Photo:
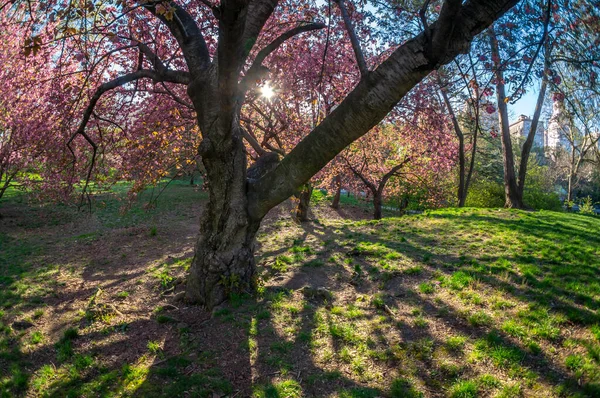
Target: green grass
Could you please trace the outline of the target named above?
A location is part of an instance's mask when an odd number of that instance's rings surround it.
[[[424,294],[432,294],[435,290],[435,289],[434,285],[428,282],[423,282],[425,283],[421,283],[418,287],[419,291]]]
[[[476,382],[467,380],[468,381],[461,381],[457,382],[451,386],[449,393],[450,398],[478,398],[478,387]]]
[[[56,205],[30,206],[11,197],[1,203],[22,208],[21,236],[3,228],[0,235],[0,396],[191,396],[234,395],[240,387],[238,380],[229,376],[233,357],[248,382],[238,396],[273,397],[326,396],[355,397],[420,397],[433,390],[451,397],[498,396],[596,396],[600,383],[600,237],[600,219],[571,214],[506,210],[454,209],[431,211],[421,215],[372,221],[354,221],[320,218],[318,223],[300,225],[278,219],[259,239],[258,295],[235,299],[212,315],[197,317],[202,310],[170,299],[179,277],[190,266],[189,254],[182,260],[165,259],[173,252],[160,252],[129,281],[118,265],[139,263],[135,257],[111,252],[104,264],[114,268],[114,275],[96,275],[94,264],[87,264],[88,252],[80,248],[95,248],[114,233],[134,233],[141,245],[154,249],[165,243],[170,223],[195,223],[192,205],[206,196],[178,183],[164,192],[166,203],[148,211],[143,200],[122,214],[125,184],[94,198],[93,230],[79,230],[71,236],[60,236],[61,225],[80,216],[69,207]],[[128,319],[88,322],[82,317],[65,317],[61,281],[69,277],[86,286],[84,301],[103,284],[112,288],[101,298],[124,310]],[[108,364],[104,346],[115,352],[139,347],[126,363]],[[140,300],[152,300],[152,308],[163,307],[162,311],[139,313],[128,308]],[[79,250],[82,260],[61,261],[56,249]],[[204,341],[217,326],[220,343]],[[45,241],[38,229],[55,233]],[[319,297],[319,287],[326,288],[327,298]],[[78,303],[70,315],[86,308]],[[34,324],[19,330],[19,322]],[[124,345],[109,348],[116,340]]]

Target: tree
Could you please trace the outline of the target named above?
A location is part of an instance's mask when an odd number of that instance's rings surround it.
[[[41,43],[51,37],[53,25],[49,24],[44,29],[40,29],[35,39],[23,42],[29,26],[10,13],[1,12],[0,17],[0,62],[2,66],[0,73],[0,84],[2,91],[0,98],[0,199],[12,184],[17,183],[33,185],[40,183],[40,179],[35,174],[41,171],[40,165],[50,159],[63,160],[59,154],[64,143],[59,137],[69,131],[65,121],[69,119],[73,92],[68,89],[75,80],[68,74],[73,70],[72,65],[65,64],[61,71],[46,67],[57,56],[57,52],[51,48],[42,47]],[[55,170],[46,169],[45,177],[40,184],[42,189],[54,185],[56,189],[64,186],[56,176]],[[62,80],[62,95],[58,95],[57,78]],[[55,193],[59,190],[53,189]]]
[[[571,203],[573,199],[573,193],[581,169],[585,164],[593,162],[593,152],[597,150],[600,139],[600,132],[598,128],[600,121],[600,113],[597,108],[600,104],[600,98],[598,93],[580,86],[571,86],[564,84],[565,88],[572,89],[558,96],[555,106],[560,111],[555,113],[551,122],[551,126],[560,126],[561,139],[567,144],[565,148],[560,148],[555,157],[563,159],[554,159],[557,165],[564,164],[566,179],[567,203]]]
[[[473,38],[514,5],[518,0],[496,0],[444,1],[435,22],[427,23],[423,31],[389,52],[377,66],[369,65],[346,98],[281,160],[258,162],[248,169],[240,115],[246,94],[264,74],[263,62],[286,41],[299,34],[322,28],[322,24],[300,22],[316,19],[315,8],[308,3],[271,0],[224,0],[217,5],[204,0],[203,4],[168,1],[153,1],[141,3],[117,2],[118,11],[113,5],[88,3],[84,7],[61,1],[40,3],[34,16],[49,15],[60,21],[59,38],[74,39],[73,48],[78,48],[86,66],[84,75],[91,76],[88,80],[99,84],[91,96],[75,135],[85,136],[89,124],[106,94],[116,89],[129,88],[142,78],[169,87],[183,85],[196,114],[202,141],[198,148],[206,173],[209,197],[201,219],[200,233],[187,282],[186,295],[188,300],[212,307],[223,301],[232,291],[252,291],[255,279],[254,238],[261,221],[268,211],[291,195],[348,145],[369,131],[420,81],[432,71],[468,50]]]
[[[560,84],[561,77],[556,72],[562,65],[575,65],[579,68],[593,69],[597,54],[597,38],[594,32],[598,25],[598,11],[587,2],[576,2],[562,3],[551,0],[544,1],[527,1],[522,3],[519,10],[527,18],[518,22],[519,28],[515,29],[516,24],[512,21],[504,21],[489,29],[489,43],[491,59],[489,66],[493,74],[493,82],[496,87],[497,104],[504,163],[504,183],[506,200],[505,207],[525,208],[523,198],[529,158],[538,129],[543,106],[549,86]],[[540,84],[536,105],[530,127],[520,149],[518,169],[514,156],[513,143],[509,129],[507,104],[518,102],[527,87],[537,80]],[[598,72],[588,70],[587,76],[591,78]],[[512,93],[506,92],[510,86]]]
[[[485,118],[487,114],[496,112],[487,99],[493,92],[488,86],[482,89],[479,82],[480,77],[472,55],[469,55],[455,58],[453,67],[447,66],[436,73],[436,80],[444,104],[452,122],[453,130],[458,140],[458,174],[457,203],[458,207],[464,207],[475,168],[475,162],[478,146],[478,139],[486,124]],[[460,107],[467,108],[461,112],[456,112]],[[469,146],[469,155],[467,158],[467,146]],[[454,81],[450,81],[449,76],[453,76]]]
[[[349,171],[348,181],[354,180],[355,190],[361,191],[365,188],[373,198],[374,219],[381,219],[383,202],[386,197],[398,197],[408,187],[398,181],[412,182],[407,185],[434,185],[428,177],[435,175],[436,181],[442,181],[444,176],[452,169],[455,156],[455,148],[450,131],[447,117],[441,110],[433,94],[434,85],[422,83],[409,94],[392,112],[385,122],[377,126],[370,132],[356,141],[341,153],[342,165]],[[396,184],[389,184],[395,180]]]
[[[523,36],[526,40],[516,41],[522,48],[515,47],[515,34],[506,28],[513,28],[514,24],[508,22],[501,25],[503,41],[506,48],[501,53],[500,37],[492,26],[489,30],[489,38],[492,69],[496,92],[498,114],[502,147],[505,197],[505,208],[524,208],[523,193],[529,156],[537,130],[545,97],[550,63],[551,42],[548,34],[552,11],[556,12],[558,7],[553,7],[553,1],[549,0],[545,6],[536,7],[539,13],[538,17],[531,20],[539,20],[542,24],[539,40],[535,35],[527,34]],[[543,57],[540,88],[532,122],[525,141],[521,149],[521,160],[517,172],[513,152],[513,144],[509,127],[508,103],[511,99],[506,90],[508,81],[518,82],[513,94],[518,100],[524,91],[524,86],[530,78],[530,73],[542,48]],[[534,24],[527,24],[520,29],[538,32]],[[526,14],[534,14],[533,7],[526,3],[523,7]],[[507,77],[506,72],[511,67],[515,69],[513,76]],[[525,54],[522,59],[514,57],[525,49]],[[535,48],[535,53],[530,55],[527,48]],[[520,69],[522,61],[526,64],[525,72]],[[533,6],[538,6],[536,1]]]

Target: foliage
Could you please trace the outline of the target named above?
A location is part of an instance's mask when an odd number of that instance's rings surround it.
[[[581,214],[585,214],[590,215],[595,214],[593,202],[590,196],[588,196],[582,199],[579,211]]]
[[[466,202],[466,206],[485,208],[494,208],[503,207],[505,202],[504,197],[504,189],[502,185],[498,183],[490,181],[481,181],[473,184],[468,193]]]
[[[546,210],[561,211],[562,205],[559,196],[555,191],[556,187],[553,180],[550,169],[548,165],[539,165],[537,159],[532,156],[529,160],[526,183],[524,191],[524,203],[531,208],[538,210],[542,209]]]

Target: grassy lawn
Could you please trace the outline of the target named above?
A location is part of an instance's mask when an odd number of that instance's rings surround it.
[[[324,205],[314,210],[313,221],[300,225],[293,222],[285,205],[271,212],[260,231],[257,259],[261,279],[256,297],[232,297],[230,303],[210,313],[176,300],[193,255],[199,212],[206,194],[183,183],[170,186],[152,206],[147,206],[149,191],[133,206],[127,206],[122,191],[94,198],[94,214],[81,213],[70,207],[41,206],[13,194],[0,205],[0,396],[97,397],[127,396],[272,397],[519,397],[600,396],[600,219],[572,214],[479,209],[449,209],[378,221],[359,220],[370,213],[344,207],[338,214]]]

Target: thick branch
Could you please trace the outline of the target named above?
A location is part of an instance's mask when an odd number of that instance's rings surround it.
[[[266,150],[262,148],[260,144],[258,142],[247,130],[242,127],[240,127],[243,138],[248,142],[257,153],[260,157],[261,156],[266,153]]]
[[[348,145],[363,135],[383,119],[404,96],[411,89],[436,67],[439,59],[450,60],[466,48],[474,37],[513,6],[519,0],[469,0],[461,9],[452,24],[460,29],[453,29],[449,41],[456,42],[441,54],[432,54],[433,59],[426,55],[427,41],[423,33],[410,40],[398,48],[375,70],[362,80],[337,108],[333,111],[279,163],[277,167],[255,183],[249,185],[249,213],[259,220],[271,208],[292,195],[296,188],[307,181]],[[431,24],[431,31],[435,33],[438,28],[438,22]]]
[[[257,39],[265,24],[278,4],[280,0],[254,0],[250,2],[246,19],[244,31],[242,37],[243,48],[244,52],[243,56],[244,60],[250,53]]]
[[[439,57],[439,62],[444,63],[449,62],[445,58],[446,49],[451,45],[462,47],[470,47],[470,41],[460,40],[456,40],[455,35],[455,27],[460,28],[460,21],[457,21],[456,18],[462,6],[462,0],[445,0],[442,6],[439,17],[436,23],[436,27],[431,37],[430,50],[431,51],[430,58],[435,59]],[[467,52],[464,48],[463,48],[463,52]]]
[[[177,41],[181,48],[187,64],[190,70],[204,70],[210,63],[210,57],[207,45],[201,32],[193,17],[185,10],[174,2],[170,1],[164,2],[160,0],[156,0],[143,5],[144,7],[165,24]],[[174,10],[172,17],[168,18],[162,13],[157,11],[157,4],[161,4],[164,7],[172,7]]]
[[[146,57],[149,61],[154,69],[160,72],[164,72],[168,70],[162,61],[155,52],[151,50],[149,46],[141,42],[137,44],[137,45],[140,50]]]

